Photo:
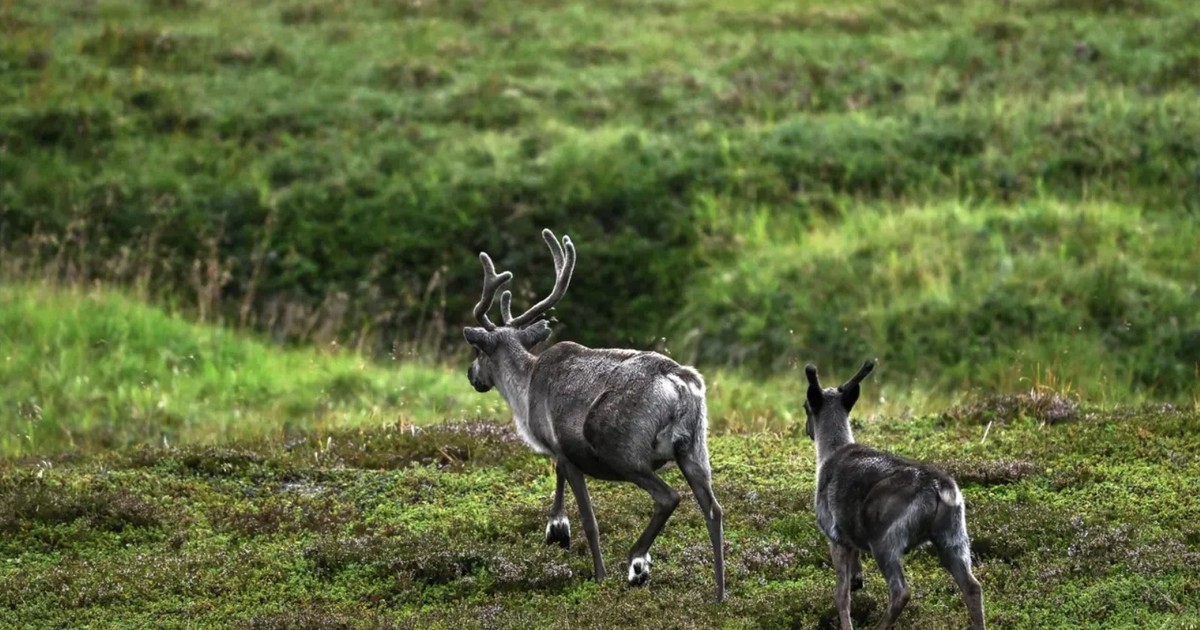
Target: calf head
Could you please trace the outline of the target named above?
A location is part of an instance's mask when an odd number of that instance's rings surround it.
[[[806,416],[806,432],[809,437],[814,439],[818,428],[823,425],[829,426],[849,424],[849,415],[860,395],[860,384],[874,369],[877,362],[873,359],[865,362],[858,372],[850,379],[836,388],[822,388],[819,381],[816,367],[810,363],[804,368],[809,384],[807,391],[805,406]]]

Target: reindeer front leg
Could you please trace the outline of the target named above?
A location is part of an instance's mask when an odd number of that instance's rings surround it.
[[[565,477],[573,492],[580,512],[581,521],[593,560],[595,572],[595,578],[597,582],[603,581],[606,573],[599,541],[598,528],[583,473],[568,461],[560,459],[558,464],[559,469]]]
[[[556,464],[556,487],[545,533],[545,544],[558,544],[564,549],[569,549],[570,543],[570,525],[564,511],[564,494],[566,478],[562,467]]]

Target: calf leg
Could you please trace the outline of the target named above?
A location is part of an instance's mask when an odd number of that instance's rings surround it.
[[[564,512],[564,493],[566,478],[562,467],[556,464],[556,487],[545,533],[545,544],[558,544],[564,549],[568,549],[570,545],[570,524]]]
[[[861,583],[861,564],[859,552],[855,549],[838,544],[831,541],[830,546],[831,559],[836,573],[836,583],[834,595],[834,601],[839,617],[841,630],[852,630],[852,623],[850,614],[851,594],[853,587],[853,582],[856,572]]]
[[[900,551],[893,548],[873,548],[872,552],[879,567],[887,580],[889,588],[889,607],[884,617],[876,627],[876,630],[887,630],[893,627],[897,619],[909,600],[910,596],[906,583]]]
[[[650,493],[655,503],[655,508],[650,521],[630,552],[629,556],[628,583],[632,586],[642,585],[650,578],[650,562],[649,549],[664,525],[679,503],[679,495],[653,472],[644,472],[635,476],[630,480]]]
[[[864,586],[864,581],[863,570],[861,560],[861,556],[856,548],[854,551],[854,558],[851,567],[850,590],[853,591],[861,590]]]
[[[691,488],[705,518],[714,554],[714,568],[716,584],[716,600],[723,600],[725,592],[725,580],[723,563],[723,511],[712,490],[711,479],[711,471],[706,447],[699,445],[696,451],[679,456],[677,462],[683,475]]]
[[[558,464],[572,490],[579,508],[582,524],[594,562],[595,578],[599,583],[605,576],[605,572],[602,554],[599,544],[598,529],[583,474],[579,469],[565,460],[559,460]]]
[[[942,564],[952,576],[961,592],[969,614],[973,630],[984,630],[985,626],[981,586],[972,574],[969,548],[965,543],[953,546],[937,547],[938,554]]]

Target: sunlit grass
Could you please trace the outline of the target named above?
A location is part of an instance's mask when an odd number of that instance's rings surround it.
[[[1200,229],[1195,218],[1165,215],[1123,204],[1042,199],[1011,206],[950,202],[860,207],[834,217],[813,218],[769,207],[738,212],[714,198],[705,219],[715,231],[735,234],[735,254],[699,273],[674,321],[689,333],[671,344],[680,356],[708,364],[767,356],[775,370],[791,370],[810,361],[846,373],[866,357],[878,356],[888,368],[879,377],[898,386],[955,400],[973,390],[1021,391],[1051,380],[1092,401],[1112,403],[1150,399],[1191,400],[1197,391],[1195,373],[1200,326],[1194,306],[1200,294],[1200,268],[1190,262]]]
[[[0,453],[10,454],[78,448],[87,450],[132,443],[208,443],[237,438],[275,436],[281,439],[306,432],[358,426],[386,426],[401,423],[423,424],[451,417],[497,416],[501,401],[496,395],[479,395],[469,388],[461,371],[407,361],[377,363],[337,347],[288,349],[216,326],[196,324],[109,290],[50,288],[26,284],[0,286],[0,382]]]
[[[9,284],[0,286],[0,379],[7,384],[0,392],[0,455],[36,454],[70,450],[92,451],[132,444],[170,445],[209,444],[252,438],[288,439],[354,427],[375,428],[425,424],[458,418],[508,419],[509,410],[497,393],[477,394],[465,379],[465,363],[421,361],[415,358],[381,362],[367,359],[348,349],[335,346],[287,348],[221,326],[196,324],[179,314],[148,305],[113,290]],[[992,389],[949,391],[916,381],[888,365],[886,355],[857,411],[863,421],[936,413],[990,391],[1024,392],[1045,389],[1102,406],[1137,403],[1146,397],[1104,380],[1075,381],[1058,366],[1019,362],[997,366]],[[710,422],[713,432],[763,432],[799,436],[804,423],[802,362],[769,377],[735,369],[706,369]],[[850,375],[858,364],[839,365],[808,355],[833,380]]]

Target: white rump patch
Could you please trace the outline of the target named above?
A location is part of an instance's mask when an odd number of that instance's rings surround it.
[[[633,582],[636,577],[644,573],[648,572],[651,562],[650,553],[633,558],[629,564],[627,581]]]
[[[668,374],[666,377],[678,386],[684,388],[689,391],[694,395],[699,397],[703,397],[705,393],[705,388],[702,382],[698,383],[683,378],[676,374]]]
[[[956,485],[953,485],[949,487],[941,487],[939,493],[941,500],[948,505],[952,506],[956,506],[963,503],[962,495]]]

